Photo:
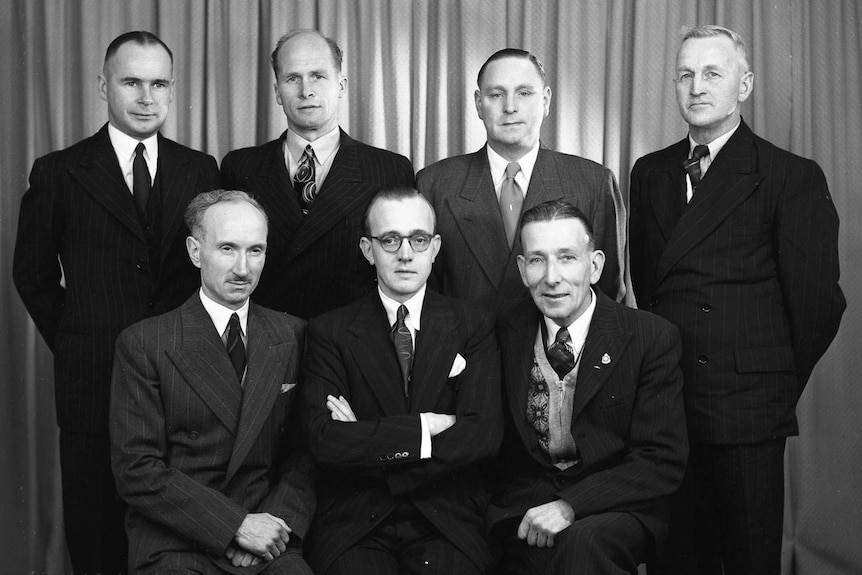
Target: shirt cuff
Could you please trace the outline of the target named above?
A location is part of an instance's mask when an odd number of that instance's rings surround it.
[[[420,413],[421,433],[420,459],[427,459],[431,458],[432,444],[430,430],[424,413]]]

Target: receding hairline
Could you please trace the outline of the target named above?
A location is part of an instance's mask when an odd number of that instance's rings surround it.
[[[343,68],[343,50],[337,42],[333,39],[324,35],[320,31],[313,29],[294,29],[283,35],[278,39],[275,47],[270,57],[270,62],[274,73],[277,79],[278,73],[278,57],[283,46],[289,41],[304,35],[308,35],[313,36],[325,42],[329,49],[332,63],[337,72],[341,75]]]
[[[413,200],[419,200],[426,205],[431,215],[431,225],[430,233],[436,234],[436,212],[430,200],[423,194],[417,190],[405,187],[385,190],[382,190],[375,195],[369,203],[363,221],[363,234],[367,237],[372,236],[371,225],[371,218],[373,210],[380,204],[384,202],[401,202]]]
[[[683,27],[681,31],[681,37],[680,46],[677,52],[677,58],[686,41],[693,40],[715,38],[726,38],[730,40],[733,45],[743,69],[743,74],[751,71],[750,59],[747,47],[744,40],[741,35],[731,29],[715,25],[702,25],[694,27]]]

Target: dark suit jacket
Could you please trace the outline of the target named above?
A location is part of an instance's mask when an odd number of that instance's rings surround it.
[[[286,132],[278,139],[258,147],[231,151],[222,162],[222,181],[226,188],[243,190],[253,195],[264,207],[269,218],[269,232],[266,265],[253,298],[259,304],[307,318],[349,303],[374,288],[376,275],[358,248],[363,231],[363,214],[370,200],[379,189],[395,186],[413,186],[413,166],[405,157],[358,142],[342,131],[340,147],[313,207],[307,215],[303,215],[284,160],[283,147]]]
[[[421,170],[417,176],[417,188],[431,200],[437,215],[437,229],[443,239],[443,246],[434,267],[434,282],[446,295],[478,302],[493,308],[508,300],[522,298],[528,293],[520,278],[516,258],[522,251],[519,237],[510,253],[488,162],[486,146],[475,153],[448,158]],[[545,201],[563,199],[580,208],[593,223],[597,248],[605,251],[606,261],[598,287],[611,297],[620,300],[624,294],[621,263],[624,259],[626,211],[615,177],[607,168],[586,159],[540,148],[521,212]]]
[[[631,177],[631,275],[638,304],[678,325],[684,342],[682,367],[685,375],[685,397],[691,440],[697,443],[750,443],[798,433],[794,408],[814,366],[835,337],[846,302],[840,288],[837,246],[838,220],[823,173],[815,162],[788,153],[757,137],[743,121],[712,163],[689,204],[685,203],[685,174],[681,166],[689,151],[688,139],[637,160]]]
[[[485,501],[477,467],[496,453],[502,436],[499,357],[490,315],[469,304],[426,291],[416,345],[410,403],[405,402],[400,371],[385,311],[376,291],[351,304],[312,320],[309,326],[309,343],[305,369],[304,414],[312,456],[321,467],[318,510],[306,550],[312,567],[323,573],[333,560],[376,527],[402,501],[410,501],[447,538],[483,569],[490,557],[481,532]],[[457,423],[432,439],[432,458],[420,461],[421,412],[455,414]],[[325,404],[327,394],[346,397],[359,421],[350,423],[333,421]],[[458,376],[448,377],[457,353],[466,360],[466,368]]]
[[[130,567],[133,572],[163,573],[167,565],[199,565],[206,551],[221,569],[231,570],[223,555],[247,513],[264,511],[282,518],[299,538],[304,538],[315,507],[310,458],[295,447],[299,432],[298,415],[293,412],[298,402],[297,376],[305,325],[302,320],[251,304],[248,320],[248,356],[246,377],[241,389],[222,340],[196,293],[184,305],[164,315],[137,323],[123,332],[118,339],[111,400],[112,462],[118,490],[130,507],[126,523],[130,546]],[[238,573],[255,573],[264,567],[257,568],[233,569]]]
[[[576,518],[613,511],[632,512],[659,542],[667,531],[667,497],[676,490],[683,476],[688,453],[682,392],[682,374],[679,368],[681,346],[678,331],[669,323],[653,315],[617,304],[596,290],[597,303],[582,352],[573,406],[571,431],[580,459],[564,472],[553,466],[538,445],[538,436],[526,417],[530,375],[534,360],[534,345],[542,316],[529,297],[500,317],[497,330],[501,348],[505,389],[506,437],[490,477],[491,499],[487,519],[491,533],[501,537],[514,535],[526,510],[560,498],[571,504]]]
[[[218,187],[218,171],[214,158],[180,145],[159,135],[159,156],[157,172],[161,201],[160,274],[152,274],[147,245],[131,194],[125,182],[105,125],[97,134],[66,149],[37,159],[30,174],[30,187],[22,199],[13,266],[14,281],[31,317],[54,355],[57,420],[62,429],[107,434],[108,399],[115,339],[122,329],[143,318],[164,312],[181,304],[200,285],[199,272],[189,261],[184,244],[187,233],[182,217],[187,204],[198,192]]]

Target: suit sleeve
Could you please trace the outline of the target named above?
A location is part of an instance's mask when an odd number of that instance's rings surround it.
[[[427,198],[434,208],[438,219],[441,217],[439,203],[435,195],[435,186],[433,170],[426,167],[416,174],[416,189]],[[431,272],[428,282],[428,286],[433,290],[439,293],[448,294],[445,282],[445,271],[448,267],[445,262],[446,256],[446,240],[444,239],[443,244]]]
[[[588,475],[556,494],[571,505],[577,517],[618,510],[632,511],[675,492],[683,478],[688,452],[688,444],[682,394],[682,373],[679,367],[681,344],[678,330],[670,324],[664,324],[646,348],[640,367],[639,381],[631,415],[629,447],[616,464]]]
[[[780,195],[774,238],[778,260],[779,277],[790,320],[792,343],[797,363],[798,393],[801,394],[815,365],[826,351],[837,333],[846,302],[839,284],[838,231],[839,219],[830,195],[825,177],[819,166],[814,161],[807,160],[795,163],[787,172],[785,186]]]
[[[627,231],[626,207],[615,176],[610,170],[606,169],[601,185],[596,212],[593,217],[593,224],[596,237],[596,244],[605,254],[605,262],[602,274],[597,285],[608,297],[617,301],[623,301],[625,296],[626,277],[628,273],[625,268],[625,255]]]
[[[220,556],[224,553],[246,515],[247,511],[216,490],[209,489],[178,470],[166,466],[166,432],[158,369],[154,358],[155,353],[144,332],[138,324],[123,332],[117,340],[111,395],[110,422],[112,465],[119,493],[129,505],[146,518],[165,527],[201,547]]]
[[[639,297],[643,300],[645,287],[645,264],[646,260],[644,227],[641,200],[642,191],[641,176],[643,169],[642,163],[639,159],[632,169],[630,181],[629,210],[627,248],[630,266],[628,268],[633,293],[628,301],[636,301]]]
[[[23,197],[21,203],[13,263],[13,279],[26,308],[50,349],[54,352],[54,343],[64,306],[65,290],[61,283],[62,272],[59,260],[64,222],[61,186],[52,180],[53,173],[49,162],[45,158],[36,161],[30,175],[30,187]]]

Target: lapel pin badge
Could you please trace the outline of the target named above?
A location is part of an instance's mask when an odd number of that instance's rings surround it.
[[[606,353],[602,355],[601,362],[604,365],[610,364],[611,360],[610,356]]]

